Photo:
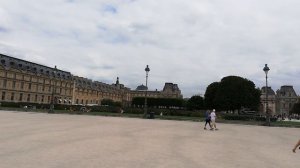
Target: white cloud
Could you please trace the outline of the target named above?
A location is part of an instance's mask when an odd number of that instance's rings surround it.
[[[159,2],[150,0],[88,0],[84,1],[74,0],[57,0],[39,1],[31,0],[25,1],[12,0],[0,2],[0,52],[48,66],[57,66],[73,74],[111,83],[119,76],[122,83],[133,89],[140,84],[145,83],[145,74],[144,69],[147,64],[150,66],[149,89],[162,89],[164,82],[177,82],[185,97],[205,92],[206,86],[228,75],[238,75],[253,80],[258,87],[262,87],[264,83],[264,73],[262,69],[266,62],[271,67],[269,84],[276,90],[282,85],[293,84],[299,95],[300,89],[299,72],[299,56],[300,50],[298,46],[300,39],[299,1],[293,0],[267,0],[263,1],[255,0],[229,0],[225,1],[217,0],[164,0]]]

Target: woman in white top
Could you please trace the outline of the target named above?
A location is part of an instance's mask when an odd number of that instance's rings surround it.
[[[215,123],[216,115],[215,110],[214,108],[210,115],[212,124],[212,131],[213,129],[218,130],[216,127],[216,121]]]

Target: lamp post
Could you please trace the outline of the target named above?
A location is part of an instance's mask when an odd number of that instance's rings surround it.
[[[148,112],[147,109],[148,111],[147,106],[147,93],[148,89],[147,85],[148,79],[148,74],[150,70],[149,66],[147,65],[145,69],[146,73],[146,88],[145,95],[144,110],[144,116],[142,117],[146,118],[148,113]]]
[[[268,84],[267,80],[268,76],[267,78],[268,72],[270,69],[267,65],[266,63],[265,66],[263,69],[264,73],[265,71],[266,77],[266,83],[265,92],[266,96],[265,94],[266,102],[266,122],[268,123],[266,123],[269,127],[270,125],[270,115],[268,109]]]
[[[281,102],[281,119],[283,119],[283,110],[285,101],[282,99]]]
[[[54,113],[54,100],[55,86],[55,82],[53,82],[52,87],[51,103],[50,106],[49,113]],[[56,77],[57,70],[56,65],[53,71],[53,78],[55,81],[55,75]]]

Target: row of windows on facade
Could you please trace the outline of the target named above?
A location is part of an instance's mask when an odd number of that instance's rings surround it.
[[[52,83],[48,85],[61,86],[59,87],[72,88],[70,87],[72,86],[67,83],[63,84],[63,82],[52,81]],[[2,83],[3,87],[6,87],[7,84],[11,82],[11,81],[7,81],[5,78],[3,81],[1,80],[3,84]],[[12,81],[12,84],[14,88],[15,86],[17,82],[18,81]],[[21,83],[21,87],[23,87],[25,82],[19,82]],[[27,84],[31,86],[32,83],[29,83]],[[43,82],[43,86],[48,84],[44,83]]]
[[[103,96],[102,97],[106,96],[110,96],[114,98],[121,98],[120,94],[114,95],[110,93],[105,93],[101,95]],[[71,96],[71,90],[64,90],[62,88],[59,88],[59,92],[58,93],[60,93],[60,94],[64,91],[66,95],[68,91]],[[40,87],[37,86],[36,88],[36,91],[42,90],[44,93],[45,89],[45,86],[44,85]],[[54,88],[51,86],[46,86],[47,89],[48,87],[48,92],[51,93],[52,91],[56,93],[57,93],[57,92],[56,90],[51,90]],[[16,83],[17,82],[13,81],[12,85],[8,87],[8,88],[15,89],[16,89]],[[27,86],[28,91],[31,91],[32,89],[32,85],[30,82]],[[20,88],[18,89],[24,90],[24,82],[22,82],[20,84]],[[3,88],[7,88],[7,84],[8,83],[4,80],[3,84]],[[82,92],[81,94],[79,91],[78,95],[83,95],[84,93]],[[90,95],[89,94],[89,92],[86,92],[86,95]],[[99,96],[99,92],[98,91],[97,96]],[[90,93],[91,95],[93,92]],[[33,85],[35,86],[37,85]],[[55,89],[57,89],[56,87]]]
[[[281,102],[279,104],[284,108],[291,108],[293,105],[293,103],[289,103]],[[272,101],[273,102],[268,102],[268,104],[273,104],[271,105],[276,104],[278,104],[276,103]],[[264,104],[266,104],[266,101],[263,101]]]
[[[38,85],[34,85],[36,89],[35,91],[43,90],[41,91],[44,92],[46,87],[47,88],[49,88],[45,90],[48,90],[49,94],[52,91],[56,92],[57,91],[53,90],[53,86],[44,86],[44,85],[39,87]],[[3,80],[2,86],[3,88],[7,88],[7,87],[8,86],[8,88],[14,89],[16,89],[16,81],[13,81],[12,84],[13,85],[7,85],[7,82],[6,80]],[[69,91],[69,94],[71,94],[71,89],[66,89],[66,90],[62,88],[59,88],[59,93],[62,93],[64,90],[66,95]],[[24,90],[25,89],[24,86],[24,82],[22,82],[21,81],[20,86],[18,89]],[[32,84],[30,83],[28,83],[27,89],[29,90],[27,91],[31,91],[32,89]]]
[[[82,98],[81,100],[77,99],[76,100],[76,104],[80,104],[84,104],[84,100]],[[96,100],[90,100],[90,104],[99,104],[100,101]],[[89,104],[89,100],[85,100],[85,104]],[[81,103],[79,103],[79,102],[80,102]]]
[[[23,76],[19,79],[23,80],[32,81],[30,82],[35,81],[39,81],[37,80],[41,81],[40,80],[31,76],[29,76],[21,75]],[[17,77],[16,73],[8,73],[6,71],[4,76],[10,78],[17,79]],[[66,87],[70,87],[72,86],[68,83],[66,83],[55,80],[52,80],[52,84],[53,82],[53,81],[57,82],[59,86],[60,84],[61,88],[64,84],[65,86]],[[42,81],[43,84],[47,84],[51,83],[51,80],[47,79],[42,79],[43,83]],[[109,89],[109,86],[101,86],[104,88]]]
[[[4,77],[9,78],[20,80],[22,80],[32,82],[36,82],[46,84],[53,84],[54,82],[58,85],[62,87],[64,85],[66,87],[71,87],[71,84],[67,82],[65,82],[58,80],[53,79],[51,80],[46,78],[42,79],[43,78],[36,78],[32,76],[22,75],[16,75],[16,74],[15,72],[12,76],[10,72],[8,76],[6,71]],[[16,78],[18,77],[16,76],[22,76],[20,77]]]
[[[12,101],[16,101],[17,100],[21,102],[22,102],[25,94],[21,93],[13,93],[15,92],[10,93],[10,98],[7,99],[7,95],[6,92],[2,92],[1,100],[4,101],[8,100]],[[40,95],[40,101],[42,103],[50,103],[51,101],[51,96]],[[33,95],[29,94],[27,94],[26,102],[31,102],[33,100],[34,102],[37,102],[39,99],[38,100],[38,95],[34,95],[34,97],[34,99],[32,99],[32,97]],[[100,101],[97,100],[85,100],[85,104],[88,104],[89,102],[90,101],[91,104],[98,104]],[[69,104],[71,103],[70,99],[69,102],[66,97],[64,100],[58,99],[58,102],[61,103]],[[80,101],[81,102],[80,104],[84,104],[84,100],[82,98]],[[77,104],[79,104],[79,98],[78,100],[77,98],[76,103]],[[47,97],[47,99],[45,102],[45,97]]]
[[[81,96],[88,95],[103,96],[101,97],[108,96],[121,98],[121,95],[120,94],[116,94],[104,92],[87,91],[85,92],[83,91],[79,92],[81,91],[77,91],[77,95]]]
[[[10,94],[10,98],[9,99],[5,99],[7,98],[6,96],[6,92],[2,92],[1,100],[6,101],[6,100],[15,101],[17,100],[21,102],[23,101],[24,95],[23,93],[19,93],[17,94],[13,92]],[[41,103],[50,103],[51,101],[51,96],[49,96],[41,95],[40,100]],[[38,100],[38,95],[34,95],[34,99],[32,99],[32,95],[31,94],[27,94],[26,102],[31,102],[33,100],[35,102],[39,101]],[[64,100],[64,101],[60,99],[58,100],[60,104],[61,103],[69,103],[70,105],[71,101],[68,101],[66,97]],[[47,101],[45,101],[45,97],[47,97]],[[17,97],[18,94],[18,99]]]

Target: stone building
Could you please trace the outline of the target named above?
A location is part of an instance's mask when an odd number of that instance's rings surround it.
[[[119,84],[119,79],[118,77],[116,83],[111,85],[104,83],[96,81],[93,81],[89,79],[81,77],[75,76],[74,75],[75,91],[73,97],[75,104],[88,105],[100,105],[102,100],[105,99],[110,99],[116,102],[120,102],[124,105],[128,105],[129,104],[131,100],[130,89],[125,87],[121,84]]]
[[[148,88],[142,84],[143,85],[139,85],[134,91],[131,91],[131,94],[132,98],[137,97],[144,97],[145,95],[146,89],[147,91],[147,97],[158,98],[177,98],[182,99],[182,97],[181,90],[179,89],[177,84],[169,83],[165,83],[164,87],[162,91],[158,91],[157,89],[153,91],[154,90],[147,90]]]
[[[0,102],[23,102],[45,104],[49,104],[53,102],[55,104],[64,104],[69,105],[73,104],[90,105],[100,105],[103,99],[110,99],[116,102],[120,102],[125,106],[130,106],[133,97],[145,97],[145,90],[132,90],[119,83],[119,79],[118,77],[115,84],[107,84],[102,82],[96,81],[82,77],[75,76],[68,72],[55,68],[49,67],[31,62],[0,54]],[[166,83],[164,89],[161,91],[148,91],[148,97],[182,98],[181,92],[177,85],[172,83]]]
[[[292,109],[295,103],[299,102],[299,98],[296,93],[292,85],[285,85],[284,86],[280,86],[282,87],[276,91],[276,95],[275,93],[270,86],[269,88],[268,86],[268,109],[271,115],[276,115],[289,114],[289,113]],[[261,114],[265,114],[266,108],[266,100],[265,87],[262,87],[261,92],[262,92],[261,99],[261,107],[260,112]]]
[[[260,111],[261,115],[265,115],[266,114],[267,104],[268,101],[268,111],[270,115],[275,115],[276,113],[276,97],[275,93],[271,87],[267,87],[267,90],[266,89],[266,87],[262,87],[261,92],[262,93],[261,96],[261,106]],[[268,95],[268,100],[267,102],[266,100],[266,90]]]
[[[63,71],[58,69],[45,66],[15,58],[0,54],[0,93],[1,101],[12,102],[24,102],[44,104],[50,104],[52,101],[56,104],[71,104],[72,102],[73,81],[70,72]]]
[[[297,103],[299,98],[298,97],[293,87],[294,86],[287,85],[283,85],[285,86],[281,86],[281,88],[276,91],[276,109],[278,114],[289,114],[289,113],[292,109],[295,103]]]

